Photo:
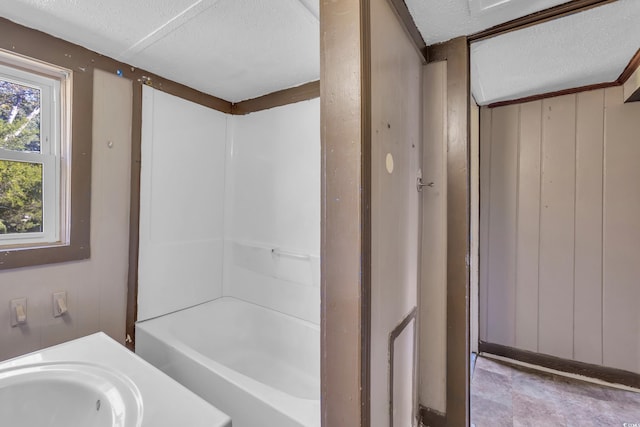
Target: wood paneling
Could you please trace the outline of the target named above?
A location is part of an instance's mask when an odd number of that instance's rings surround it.
[[[543,114],[542,120],[543,126],[542,152],[543,156],[541,185],[539,294],[539,336],[538,351],[567,358],[573,358],[573,314],[574,231],[575,193],[575,95],[561,97],[544,100],[542,104]]]
[[[479,242],[479,255],[480,259],[479,272],[479,339],[486,339],[488,332],[488,297],[490,286],[488,286],[489,282],[489,261],[490,257],[489,246],[489,236],[490,230],[489,226],[491,190],[491,150],[492,140],[491,136],[492,132],[492,109],[486,108],[480,108],[480,219]]]
[[[520,107],[518,164],[517,193],[516,241],[515,332],[515,345],[519,348],[535,351],[538,345],[538,280],[540,224],[539,220],[540,204],[541,145],[542,133],[541,113],[542,103],[538,101],[525,104]]]
[[[640,178],[640,145],[636,142],[640,127],[640,105],[623,104],[623,89],[619,86],[517,105],[481,109],[481,269],[480,274],[481,340],[491,343],[578,361],[640,373],[640,315],[636,305],[640,299],[640,197],[637,188]],[[511,328],[502,324],[515,319],[515,341],[511,335]],[[510,303],[515,293],[515,315]],[[515,157],[513,145],[519,147]]]
[[[604,284],[603,295],[603,361],[604,365],[636,372],[640,372],[640,310],[638,306],[640,299],[640,193],[637,188],[640,181],[640,146],[637,137],[640,132],[640,104],[622,104],[621,88],[615,88],[619,90],[606,93],[604,184],[604,248],[603,271]]]
[[[488,319],[487,339],[491,342],[497,342],[511,345],[515,344],[515,284],[516,237],[516,213],[518,166],[518,120],[519,110],[516,105],[493,110],[492,126],[491,161],[493,166],[490,171],[491,192],[489,202],[491,207],[500,205],[501,209],[493,209],[489,218],[489,229],[491,233],[488,250],[490,254],[488,269],[488,280],[491,285],[489,289],[487,313]]]
[[[602,207],[604,104],[604,90],[599,90],[577,94],[576,129],[576,187],[575,232],[574,349],[574,360],[596,364],[602,364]]]
[[[417,291],[420,235],[419,212],[420,195],[416,190],[416,177],[420,165],[422,146],[421,122],[422,84],[422,59],[387,0],[371,0],[371,244],[371,426],[397,426],[407,425],[406,408],[412,408],[414,387],[413,367],[415,342],[406,337],[396,343],[395,351],[399,355],[392,368],[389,367],[388,340],[392,331],[417,305]],[[393,157],[393,168],[388,170],[386,163],[389,156]],[[394,391],[393,407],[389,408],[390,390]],[[390,384],[389,369],[394,371],[393,384]],[[395,416],[390,421],[390,410]]]

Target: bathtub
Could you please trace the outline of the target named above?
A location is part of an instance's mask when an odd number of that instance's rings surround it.
[[[230,297],[225,297],[200,305],[136,324],[136,353],[231,417],[233,427],[320,427],[320,338],[318,325]]]

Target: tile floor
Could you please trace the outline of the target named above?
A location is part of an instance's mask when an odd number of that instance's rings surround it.
[[[534,427],[609,427],[640,427],[640,393],[617,389],[532,370],[482,357],[477,357],[471,384],[471,424],[476,427],[529,426]]]

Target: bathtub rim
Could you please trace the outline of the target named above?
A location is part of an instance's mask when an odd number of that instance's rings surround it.
[[[152,321],[167,317],[186,310],[196,309],[206,305],[227,302],[234,302],[251,306],[267,311],[271,315],[276,315],[282,319],[295,322],[301,325],[320,332],[320,326],[312,322],[274,310],[257,304],[233,297],[225,296],[150,319],[143,320],[135,324],[136,332],[141,331],[157,341],[154,345],[163,346],[191,360],[201,367],[239,388],[256,399],[260,400],[277,412],[305,426],[319,426],[320,416],[320,389],[318,399],[310,399],[294,396],[250,377],[223,364],[209,357],[185,343],[178,335],[165,328],[159,327]],[[318,413],[316,421],[309,413]]]

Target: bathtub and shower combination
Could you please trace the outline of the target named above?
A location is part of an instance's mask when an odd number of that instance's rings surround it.
[[[142,136],[140,184],[140,234],[136,336],[136,353],[231,417],[233,427],[315,427],[320,425],[320,258],[320,104],[318,98],[244,115],[229,115],[143,85],[142,102]]]
[[[139,323],[136,328],[136,353],[230,416],[234,427],[311,427],[320,426],[320,370],[319,327],[315,324],[228,296],[196,306]]]

